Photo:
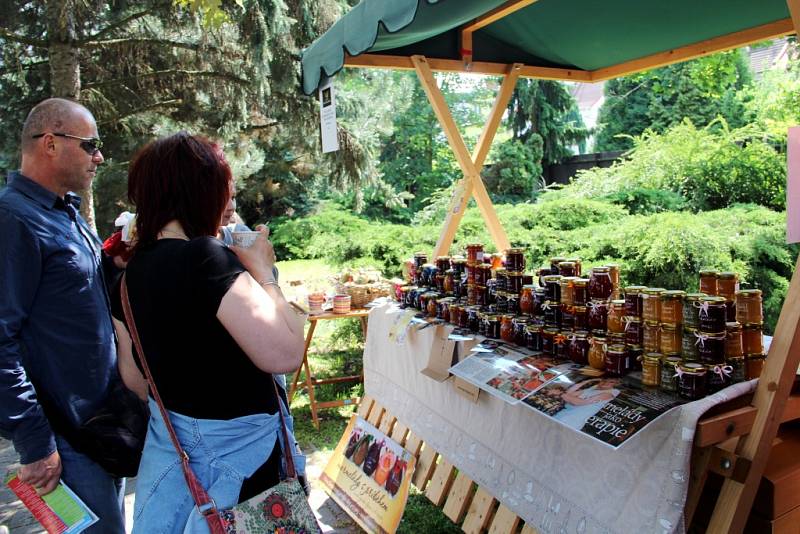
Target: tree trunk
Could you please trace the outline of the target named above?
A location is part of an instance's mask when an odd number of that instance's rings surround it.
[[[47,0],[46,5],[46,13],[49,43],[49,59],[51,96],[71,99],[79,101],[81,84],[80,79],[79,49],[74,45],[77,39],[74,15],[75,6],[71,0]],[[82,198],[80,212],[91,228],[96,230],[94,211],[94,205],[92,187],[77,192]]]

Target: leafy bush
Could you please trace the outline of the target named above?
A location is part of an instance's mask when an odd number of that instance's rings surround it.
[[[617,192],[606,196],[604,200],[623,206],[632,214],[650,214],[668,211],[680,211],[686,208],[686,201],[681,195],[672,191],[654,189],[637,188],[630,190]]]
[[[483,174],[484,181],[487,188],[494,195],[502,195],[508,197],[516,197],[522,199],[530,199],[534,196],[539,179],[542,174],[542,166],[543,142],[541,136],[537,134],[532,134],[525,143],[513,138],[499,145],[493,155],[494,162]]]

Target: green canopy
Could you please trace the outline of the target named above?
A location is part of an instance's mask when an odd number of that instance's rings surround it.
[[[666,2],[638,0],[537,0],[475,31],[472,44],[473,61],[500,64],[522,63],[526,66],[585,71],[588,76],[577,79],[591,80],[591,72],[714,39],[709,50],[701,50],[693,56],[793,32],[786,0],[673,0]],[[502,0],[362,0],[305,50],[302,57],[303,89],[308,95],[317,88],[322,78],[332,76],[345,65],[345,52],[351,56],[363,54],[407,57],[418,54],[431,59],[462,61],[461,28],[496,8],[515,3]]]

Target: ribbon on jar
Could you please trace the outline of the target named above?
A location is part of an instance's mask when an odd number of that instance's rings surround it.
[[[558,334],[554,336],[554,343],[558,345],[562,345],[566,343],[567,337],[562,334]]]
[[[721,366],[720,365],[716,365],[712,368],[712,372],[718,375],[723,382],[724,382],[726,378],[730,378],[733,371],[733,367],[729,365],[725,365]]]
[[[673,378],[678,378],[679,381],[684,373],[677,364],[675,367],[675,373],[673,376]]]
[[[695,342],[695,345],[699,345],[701,348],[705,348],[705,341],[710,338],[707,334],[699,332],[695,332],[694,334],[697,339]]]
[[[699,309],[699,318],[708,318],[709,301],[700,302],[696,301],[692,304]]]
[[[541,309],[547,311],[551,309],[551,301],[547,300],[541,304]]]
[[[592,301],[591,301],[586,305],[591,311],[592,312],[597,313],[597,309],[605,306],[605,303],[599,303]]]
[[[630,326],[634,321],[635,323],[635,318],[631,316],[623,316],[623,320],[625,324],[624,331],[626,332],[629,330]]]

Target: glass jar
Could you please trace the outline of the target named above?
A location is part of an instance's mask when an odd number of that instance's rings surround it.
[[[542,351],[542,329],[541,325],[528,325],[525,329],[525,346],[529,349],[535,351]]]
[[[574,306],[574,281],[576,278],[571,276],[567,277],[562,276],[560,280],[560,300],[561,304],[569,306]]]
[[[591,330],[607,330],[607,305],[605,301],[591,300],[588,305],[587,320],[590,331]]]
[[[733,272],[722,272],[718,274],[717,283],[717,295],[723,297],[727,300],[731,301],[735,299],[735,295],[739,288],[739,277],[737,273]]]
[[[521,271],[517,272],[512,271],[508,271],[506,275],[506,291],[516,294],[520,293],[522,289],[522,282],[523,274]]]
[[[716,333],[725,331],[725,326],[727,322],[727,315],[725,301],[723,297],[708,296],[700,299],[699,306],[700,307],[698,315],[699,319],[699,330],[703,332]]]
[[[510,343],[514,343],[514,328],[513,323],[514,315],[500,315],[500,339],[506,342]]]
[[[572,308],[572,312],[574,319],[574,326],[575,330],[589,330],[588,317],[588,311],[586,306],[579,306],[577,305]]]
[[[688,293],[684,299],[683,312],[683,323],[685,328],[698,329],[700,325],[699,322],[700,300],[708,295],[701,293]]]
[[[698,332],[695,334],[697,341],[699,360],[702,364],[711,365],[722,364],[725,360],[725,344],[726,334],[724,331],[719,333],[712,333]]]
[[[481,329],[481,323],[480,310],[478,306],[467,306],[468,323],[467,328],[473,333],[478,333]]]
[[[736,321],[736,305],[735,300],[725,300],[726,312],[726,322],[732,322]]]
[[[625,324],[623,319],[625,312],[625,300],[612,300],[608,306],[607,319],[607,331],[613,333],[621,333],[625,332]]]
[[[480,264],[473,262],[468,262],[466,268],[466,281],[468,285],[474,285],[476,278],[476,272]]]
[[[759,289],[738,290],[735,295],[736,307],[736,320],[742,324],[759,324],[763,323],[762,293]]]
[[[560,334],[557,328],[543,328],[541,335],[542,347],[542,351],[546,356],[555,357],[555,336]]]
[[[482,306],[488,305],[489,301],[488,290],[486,286],[474,285],[475,297],[475,305]]]
[[[641,362],[644,351],[643,347],[639,345],[626,345],[626,348],[628,356],[628,361],[631,366],[630,371],[641,370]]]
[[[552,275],[559,275],[560,273],[559,264],[563,261],[567,261],[566,257],[553,257],[549,259],[550,267],[550,271]]]
[[[614,287],[612,281],[609,268],[604,266],[592,268],[588,286],[588,291],[589,297],[593,300],[608,300],[611,296]]]
[[[461,304],[459,307],[459,312],[458,323],[457,323],[460,328],[467,329],[469,328],[469,307],[465,304]]]
[[[514,343],[520,346],[525,346],[525,334],[529,321],[527,317],[517,316],[512,320],[513,329],[513,333]]]
[[[714,270],[704,270],[699,272],[700,278],[699,291],[709,296],[716,296],[718,291],[718,272]]]
[[[486,332],[485,336],[492,339],[500,339],[501,322],[499,316],[491,314],[487,314],[484,319],[484,321],[486,324]]]
[[[472,306],[473,305],[477,305],[477,295],[479,286],[473,284],[467,285],[467,301],[468,305]]]
[[[629,360],[627,351],[625,346],[621,344],[617,344],[613,345],[608,345],[605,358],[605,371],[608,375],[620,377],[625,375],[629,371],[631,366]]]
[[[475,269],[475,284],[481,286],[485,286],[488,280],[491,279],[491,266],[484,264],[478,264]]]
[[[426,301],[426,310],[427,316],[433,318],[437,317],[438,303],[439,293],[428,293]]]
[[[764,350],[763,343],[763,333],[761,325],[745,325],[742,329],[742,339],[744,352],[748,354],[763,354]]]
[[[583,331],[573,333],[570,339],[570,351],[569,349],[570,358],[574,363],[585,365],[588,363],[589,359],[590,342],[588,336],[588,332]]]
[[[445,273],[443,284],[443,289],[445,293],[450,294],[454,293],[455,271],[452,269],[448,269]]]
[[[680,353],[682,350],[682,328],[670,324],[662,323],[660,329],[659,342],[660,352],[665,354],[668,353]]]
[[[707,388],[708,394],[715,393],[723,389],[732,383],[732,367],[725,364],[720,365],[706,366],[707,372]]]
[[[536,317],[543,317],[544,315],[545,303],[548,302],[545,288],[540,287],[534,290],[534,303],[533,308],[532,315]]]
[[[685,361],[699,361],[699,356],[697,330],[695,329],[684,329],[684,333],[682,339],[682,356]]]
[[[744,382],[747,378],[745,356],[741,354],[740,356],[730,357],[726,358],[726,364],[730,366],[732,370],[731,373],[731,383],[737,383]]]
[[[569,334],[571,333],[560,331],[554,336],[554,357],[557,359],[569,359],[570,355]]]
[[[660,320],[661,296],[666,290],[662,288],[647,288],[641,293],[642,303],[642,319],[645,321],[659,322]]]
[[[530,285],[523,286],[519,302],[520,313],[527,315],[531,315],[533,311],[534,305],[534,296],[535,286]]]
[[[499,314],[505,314],[510,313],[508,309],[508,299],[507,294],[504,290],[503,292],[496,292],[494,300],[495,302],[495,311]]]
[[[561,309],[561,326],[562,330],[571,330],[575,329],[574,322],[574,316],[573,312],[574,308],[570,306],[563,305],[560,305]]]
[[[643,355],[642,360],[642,376],[641,381],[644,386],[657,386],[660,384],[661,372],[661,354],[657,353],[648,353]]]
[[[558,266],[559,270],[559,274],[564,277],[577,277],[576,266],[574,262],[568,261],[561,261]]]
[[[582,274],[582,263],[580,258],[575,257],[573,258],[567,258],[566,261],[569,262],[573,263],[575,266],[575,274],[572,276],[580,277]]]
[[[748,380],[760,377],[765,363],[765,357],[761,354],[745,354],[746,368],[746,375]]]
[[[609,345],[618,344],[625,344],[625,333],[618,333],[606,332],[607,341]]]
[[[666,356],[662,359],[661,366],[661,371],[660,388],[664,391],[673,392],[677,392],[677,367],[681,362],[681,358],[677,356]]]
[[[478,321],[479,327],[478,334],[487,337],[488,322],[487,321],[488,313],[480,312],[478,314]]]
[[[618,288],[620,284],[620,266],[614,263],[610,263],[605,266],[609,268],[609,273],[613,288]]]
[[[468,262],[483,262],[484,257],[484,253],[483,244],[476,243],[472,244],[467,244],[466,248],[467,254],[467,258]]]
[[[439,272],[443,273],[451,268],[450,260],[450,256],[440,256],[436,258],[435,263]]]
[[[744,350],[741,324],[737,322],[727,322],[726,328],[725,355],[726,359],[733,357],[744,356]]]
[[[625,343],[631,345],[643,345],[643,326],[641,321],[638,317],[625,316],[623,320],[625,324]]]
[[[546,292],[547,300],[555,303],[560,302],[560,285],[561,275],[549,275],[544,277],[543,276],[544,285]]]
[[[607,346],[605,337],[597,336],[592,335],[591,344],[588,356],[588,362],[590,366],[601,371],[605,369],[605,362]]]
[[[451,257],[451,264],[454,271],[456,275],[464,275],[466,271],[467,260],[461,256]]]
[[[449,321],[450,317],[450,304],[455,300],[451,297],[446,297],[438,300],[437,305],[437,310],[436,317],[441,320],[445,321]]]
[[[506,291],[508,286],[507,272],[505,269],[497,269],[494,274],[495,286],[496,290],[501,291]]]
[[[678,325],[683,323],[683,300],[686,295],[686,291],[676,290],[669,290],[662,293],[661,298],[660,321],[663,323]]]
[[[678,392],[680,397],[689,400],[697,400],[706,396],[707,392],[707,371],[704,365],[691,362],[682,363],[677,366],[678,375]]]
[[[631,286],[624,287],[625,311],[625,315],[633,317],[641,317],[642,313],[642,292],[647,289],[645,286],[638,286],[635,285]]]
[[[494,253],[488,258],[488,262],[490,265],[492,270],[497,270],[503,268],[503,258],[502,254],[498,253]],[[487,260],[486,254],[484,257],[484,261],[486,264]]]
[[[524,271],[525,265],[524,250],[520,248],[512,248],[506,250],[506,255],[505,266],[509,271],[518,272]]]
[[[588,286],[589,280],[582,278],[575,278],[573,282],[573,301],[574,305],[579,306],[585,306],[588,301]]]
[[[643,329],[643,339],[642,344],[646,352],[658,352],[660,349],[660,327],[659,323],[652,321],[645,321]]]
[[[507,310],[509,314],[517,315],[520,313],[519,304],[519,295],[512,293],[506,293],[507,301]]]

